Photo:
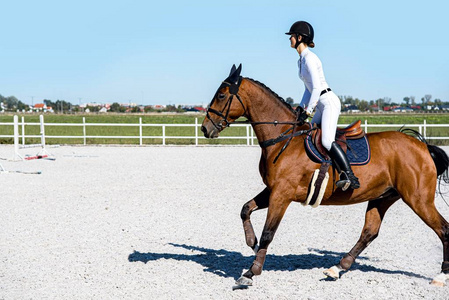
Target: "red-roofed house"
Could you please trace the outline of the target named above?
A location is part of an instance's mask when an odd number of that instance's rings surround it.
[[[197,106],[195,106],[194,109],[201,112],[206,112],[206,108]]]
[[[46,104],[42,103],[38,103],[34,105],[33,110],[38,111],[40,111],[47,110],[47,108]]]

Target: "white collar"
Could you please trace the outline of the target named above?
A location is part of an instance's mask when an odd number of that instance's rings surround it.
[[[301,52],[300,57],[301,59],[305,57],[310,51],[308,47],[307,47]]]

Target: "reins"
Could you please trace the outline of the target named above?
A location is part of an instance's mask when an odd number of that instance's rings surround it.
[[[309,133],[318,128],[312,128],[305,130],[295,131],[297,126],[304,124],[304,122],[292,121],[263,121],[255,122],[248,120],[243,121],[233,121],[234,124],[269,125],[275,125],[284,124],[293,125],[288,130],[282,133],[276,138],[270,139],[265,141],[259,142],[260,148],[266,148],[272,146],[285,140],[288,140],[274,159],[273,164],[277,161],[280,156],[288,146],[294,137]],[[231,95],[222,110],[218,111],[210,107],[213,103],[213,100],[206,111],[206,116],[211,122],[216,129],[221,130],[231,125],[227,118],[228,118],[234,95],[242,106],[244,110],[243,114],[245,117],[247,111],[238,93],[240,85],[242,81],[242,76],[241,75],[236,83],[231,83],[224,81],[222,84],[229,86],[229,92]],[[212,113],[222,118],[217,125],[211,118],[210,113]],[[291,130],[293,133],[288,134]],[[225,109],[226,113],[224,114]]]

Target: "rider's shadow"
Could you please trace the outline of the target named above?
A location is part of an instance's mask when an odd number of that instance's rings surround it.
[[[242,266],[249,267],[254,259],[254,256],[243,256],[241,253],[222,249],[212,249],[182,244],[169,243],[170,245],[188,250],[201,252],[203,253],[197,254],[148,253],[143,253],[135,251],[129,255],[128,260],[131,262],[141,262],[145,263],[162,259],[173,259],[179,261],[191,261],[199,264],[203,266],[205,272],[212,273],[221,277],[238,279],[242,271]],[[273,271],[283,271],[306,270],[317,268],[326,268],[338,263],[340,259],[345,253],[308,248],[313,253],[294,255],[295,254],[283,255],[278,255],[268,254],[263,269]],[[378,268],[365,264],[359,264],[356,260],[350,270],[359,270],[363,272],[376,272],[388,274],[399,274],[429,280],[431,279],[416,273],[398,270],[390,270]],[[369,261],[369,258],[362,256],[358,256],[357,261]]]

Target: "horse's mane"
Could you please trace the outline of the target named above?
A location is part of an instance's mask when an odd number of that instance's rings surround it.
[[[294,111],[291,105],[288,103],[280,96],[279,95],[264,84],[256,80],[251,78],[245,77],[245,79],[249,80],[256,84],[260,86],[269,92],[291,111],[294,112]]]

